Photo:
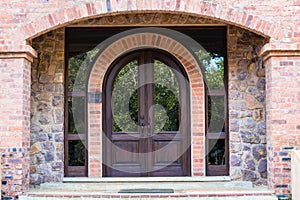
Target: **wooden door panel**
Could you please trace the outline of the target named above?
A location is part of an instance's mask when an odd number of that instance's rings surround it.
[[[181,146],[180,148],[181,142],[179,141],[154,141],[153,144],[153,165],[160,164],[164,164],[179,163],[178,159],[180,158],[180,152]]]
[[[85,177],[86,175],[86,166],[68,166],[68,176],[71,177]]]
[[[111,161],[110,176],[120,177],[133,176],[142,176],[145,170],[144,162],[141,157],[141,141],[139,140],[128,140],[128,136],[126,141],[126,139],[122,140],[116,140],[112,141],[111,150],[112,151],[108,153],[111,157]],[[119,139],[122,138],[123,137],[119,137]]]
[[[156,165],[153,166],[153,170],[149,173],[149,176],[156,177],[167,177],[184,176],[188,176],[188,175],[183,173],[183,170],[182,165],[174,165],[174,164],[162,168],[162,166]]]
[[[114,141],[113,144],[113,148],[112,152],[113,158],[113,164],[139,164],[140,162],[139,154],[140,150],[140,148],[139,141]]]
[[[140,166],[136,166],[132,165],[130,166],[119,166],[107,167],[107,169],[105,169],[109,171],[109,176],[112,177],[139,177],[144,176],[144,174],[142,168]]]
[[[226,173],[227,169],[227,166],[225,165],[220,165],[212,166],[214,165],[209,165],[207,169],[206,175],[209,176],[227,176],[228,174]]]

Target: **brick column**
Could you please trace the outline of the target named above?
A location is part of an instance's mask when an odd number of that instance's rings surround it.
[[[267,135],[268,157],[268,184],[271,189],[275,189],[275,193],[285,195],[289,194],[291,189],[290,186],[291,179],[290,168],[290,151],[296,148],[300,149],[300,51],[269,51],[264,53],[264,64],[266,68],[266,95]]]
[[[1,115],[0,120],[0,144],[2,175],[2,191],[3,197],[13,197],[13,198],[27,190],[29,183],[29,168],[30,134],[30,75],[31,63],[36,53],[30,46],[20,46],[18,50],[11,50],[4,52],[0,52],[0,111]]]

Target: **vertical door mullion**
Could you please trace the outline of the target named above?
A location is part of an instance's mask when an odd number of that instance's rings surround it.
[[[105,98],[103,103],[106,105],[105,108],[105,114],[104,123],[105,133],[106,135],[102,137],[103,143],[104,158],[103,158],[106,164],[106,168],[105,166],[104,171],[105,176],[112,176],[112,169],[111,167],[113,163],[111,155],[112,155],[113,149],[112,141],[113,129],[113,124],[114,120],[112,110],[113,112],[113,107],[112,103],[113,99],[114,79],[117,76],[118,70],[116,69],[121,67],[120,64],[116,67],[117,68],[110,73],[113,75],[109,76],[109,77],[107,81],[108,83],[105,89]]]
[[[185,131],[190,129],[189,128],[190,120],[186,113],[189,113],[189,104],[186,97],[190,96],[189,95],[189,89],[187,88],[188,84],[186,82],[187,80],[181,77],[178,78],[179,88],[179,97],[180,107],[178,112],[179,124],[179,130],[182,137],[181,141],[182,139],[181,151],[183,154],[180,159],[182,163],[186,163],[187,164],[183,164],[183,171],[185,176],[190,176],[190,141],[189,143],[190,139],[189,131]],[[187,152],[188,153],[183,153],[183,152]]]
[[[140,154],[141,155],[140,160],[142,167],[143,171],[146,172],[147,170],[147,160],[146,156],[147,148],[147,126],[148,118],[147,111],[146,98],[147,100],[146,94],[147,96],[146,86],[147,82],[146,78],[146,74],[145,70],[146,70],[144,53],[143,53],[139,56],[138,63],[138,115],[140,130],[140,146],[141,144],[140,151],[141,149]],[[144,173],[143,176],[147,176],[147,173]]]
[[[153,159],[153,154],[152,156],[153,151],[152,147],[153,147],[152,141],[152,137],[151,136],[154,131],[155,122],[154,115],[154,104],[154,98],[155,93],[154,84],[154,61],[151,53],[147,52],[146,54],[145,52],[145,56],[146,64],[145,62],[146,69],[147,87],[146,91],[147,91],[146,99],[147,97],[146,106],[147,104],[146,111],[148,116],[147,129],[147,151],[148,155],[147,160],[147,166],[148,176],[152,175],[151,174],[151,171],[153,171],[152,167],[154,162]]]
[[[87,115],[87,110],[88,112],[87,105],[87,97],[85,97],[84,100],[84,110],[85,108],[84,117],[84,129],[85,133],[84,131],[85,137],[84,143],[85,149],[84,155],[85,161],[85,176],[88,176],[88,141],[87,143],[88,139],[88,136],[87,131],[88,133],[87,120],[88,122]]]
[[[64,160],[64,164],[65,176],[69,176],[69,168],[68,170],[69,162],[69,148],[68,131],[68,119],[69,121],[68,112],[68,108],[69,110],[68,103],[68,97],[65,92],[66,99],[65,102],[65,119],[64,126],[65,124],[64,137],[65,141],[64,142],[64,151],[65,149],[64,156],[65,156]],[[67,81],[67,78],[66,79]]]

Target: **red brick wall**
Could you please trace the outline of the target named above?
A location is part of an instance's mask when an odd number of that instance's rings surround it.
[[[252,2],[253,1],[243,0],[237,2],[233,0],[198,1],[194,0],[188,1],[175,1],[165,0],[157,1],[127,0],[118,1],[114,0],[106,1],[95,1],[88,0],[74,1],[44,0],[35,0],[37,1],[0,2],[0,25],[4,28],[3,37],[0,41],[2,48],[6,48],[7,46],[16,45],[15,42],[18,38],[21,43],[27,38],[47,31],[55,27],[70,23],[77,19],[101,14],[109,12],[140,10],[159,10],[187,12],[218,18],[225,21],[245,27],[272,37],[274,41],[283,39],[289,42],[299,42],[299,23],[296,16],[299,14],[299,1],[295,0],[286,1],[284,0],[268,1],[261,0]]]
[[[15,196],[21,192],[29,186],[29,153],[30,137],[29,133],[30,125],[30,62],[24,58],[18,58],[20,55],[6,55],[6,59],[1,59],[0,68],[0,114],[1,112],[0,121],[0,150],[2,158],[1,160],[2,174],[2,190],[6,191],[5,196]]]
[[[268,158],[268,182],[270,187],[276,189],[276,193],[289,193],[291,189],[290,186],[291,179],[290,174],[290,151],[296,148],[300,149],[300,72],[299,74],[300,59],[299,55],[289,57],[279,54],[278,57],[269,58],[265,63],[266,67],[267,89],[267,124]]]

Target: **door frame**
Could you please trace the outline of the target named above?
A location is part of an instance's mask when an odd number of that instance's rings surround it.
[[[110,95],[113,88],[113,84],[114,80],[119,72],[125,65],[127,63],[136,58],[140,56],[138,51],[150,52],[163,61],[167,59],[166,63],[170,62],[174,64],[168,67],[174,68],[179,71],[181,75],[183,75],[188,82],[186,85],[185,98],[184,95],[180,95],[180,100],[186,101],[179,104],[184,106],[184,108],[180,108],[179,112],[186,109],[185,117],[181,117],[181,112],[179,117],[180,121],[185,120],[182,124],[180,130],[182,129],[186,130],[185,138],[181,141],[185,147],[187,144],[188,146],[186,150],[179,158],[183,163],[184,176],[191,176],[191,133],[190,92],[190,87],[187,74],[184,68],[180,62],[172,55],[164,50],[153,48],[146,47],[138,50],[133,50],[121,55],[116,59],[114,60],[106,72],[103,81],[103,97],[102,108],[103,112],[102,116],[103,128],[104,131],[102,135],[102,159],[103,157],[102,166],[102,177],[111,176],[109,167],[104,164],[107,163],[111,163],[111,157],[106,154],[108,154],[106,150],[111,148],[111,144],[112,143],[108,142],[111,132],[112,134],[112,110],[111,103],[108,102],[112,100],[111,99]],[[182,88],[183,84],[178,82],[179,91],[183,90]],[[111,122],[107,122],[110,118]],[[149,146],[149,143],[146,144]],[[140,96],[139,99],[140,102]],[[140,118],[139,121],[140,124]]]

